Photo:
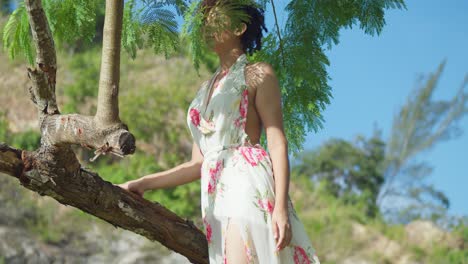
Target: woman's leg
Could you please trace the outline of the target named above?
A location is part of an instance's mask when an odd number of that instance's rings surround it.
[[[244,242],[241,235],[240,230],[238,225],[237,225],[229,219],[227,224],[225,238],[225,253],[227,264],[247,264],[247,257],[244,246]]]

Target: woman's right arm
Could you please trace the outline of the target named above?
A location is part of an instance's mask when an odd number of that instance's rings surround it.
[[[181,164],[173,168],[168,170],[147,175],[142,177],[138,180],[141,185],[143,190],[149,190],[156,189],[173,187],[191,182],[197,180],[201,177],[201,166],[203,162],[203,156],[197,144],[193,142],[192,151],[192,156],[190,161]]]

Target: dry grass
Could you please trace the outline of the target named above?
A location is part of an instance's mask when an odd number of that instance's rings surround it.
[[[121,69],[120,94],[123,95],[127,92],[142,87],[153,87],[156,89],[166,89],[170,87],[184,86],[183,89],[189,91],[194,94],[202,82],[208,78],[209,74],[206,69],[202,69],[199,77],[194,69],[190,60],[184,57],[175,57],[167,60],[162,56],[154,55],[151,50],[141,50],[135,60],[130,59],[125,53],[122,54]],[[29,65],[21,58],[12,61],[4,51],[0,51],[0,111],[7,111],[7,118],[10,122],[10,130],[14,132],[24,131],[31,128],[38,129],[36,108],[30,99],[28,89],[30,83],[27,77],[27,68]],[[58,68],[56,92],[59,109],[66,99],[63,95],[63,88],[79,76],[75,76],[67,69],[67,65],[73,56],[69,54],[58,53]],[[90,109],[94,106],[96,101],[87,102],[79,113],[90,114]]]

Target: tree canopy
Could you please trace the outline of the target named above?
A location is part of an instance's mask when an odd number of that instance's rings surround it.
[[[251,61],[265,61],[273,66],[279,78],[283,101],[284,125],[289,144],[289,153],[296,153],[301,150],[307,133],[322,128],[325,121],[322,114],[332,97],[332,89],[329,84],[330,79],[326,67],[331,65],[324,51],[339,43],[340,30],[357,26],[363,30],[365,34],[376,35],[380,34],[385,24],[385,12],[390,9],[401,9],[406,8],[403,0],[383,0],[363,1],[342,0],[338,1],[316,0],[302,0],[290,1],[282,13],[287,19],[282,29],[276,19],[281,10],[275,10],[274,1],[259,0],[251,3],[268,10],[273,8],[276,23],[274,28],[268,29],[269,33],[264,37],[262,50],[250,56]],[[199,11],[200,1],[172,0],[157,1],[153,0],[130,0],[125,2],[121,45],[132,57],[136,57],[138,49],[151,46],[155,53],[169,56],[182,48],[180,43],[189,43],[194,65],[197,69],[205,60],[207,51],[201,37],[202,18]],[[96,33],[96,21],[104,2],[96,0],[75,1],[71,0],[42,0],[54,39],[59,43],[81,40],[91,41]],[[5,48],[13,59],[22,53],[32,65],[35,56],[31,44],[31,36],[23,0],[18,5],[11,15],[4,29],[3,42]],[[183,17],[182,32],[178,32],[177,17]],[[261,142],[265,142],[264,135]]]

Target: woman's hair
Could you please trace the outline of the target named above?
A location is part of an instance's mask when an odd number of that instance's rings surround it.
[[[241,36],[241,42],[243,51],[251,55],[254,52],[261,49],[262,45],[261,40],[263,36],[262,29],[264,29],[266,33],[268,31],[265,25],[264,16],[264,11],[261,7],[256,7],[255,4],[246,4],[244,0],[243,3],[236,3],[242,1],[225,0],[202,0],[201,5],[202,11],[204,15],[208,14],[213,7],[217,5],[221,5],[232,6],[232,10],[240,11],[244,12],[248,17],[247,21],[243,21],[247,26],[246,30]]]

